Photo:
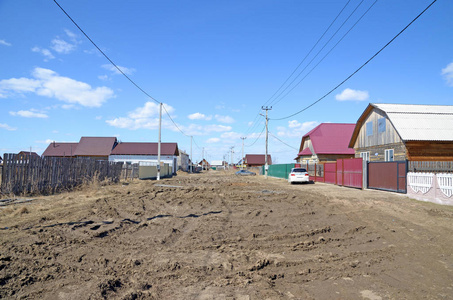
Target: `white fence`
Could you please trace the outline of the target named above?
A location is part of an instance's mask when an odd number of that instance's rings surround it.
[[[409,172],[407,175],[407,194],[411,197],[420,200],[442,204],[453,205],[453,173],[423,173]]]

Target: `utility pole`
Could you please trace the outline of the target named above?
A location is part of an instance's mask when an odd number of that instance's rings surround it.
[[[234,149],[233,151],[234,147],[233,145],[231,148],[230,146],[231,152],[231,165],[233,165],[233,157]]]
[[[265,115],[266,123],[266,127],[265,148],[265,178],[267,178],[268,174],[268,119],[269,121],[268,115],[268,111],[272,109],[272,107],[262,106],[262,110],[265,110],[266,112],[266,117]]]
[[[242,141],[242,164],[241,169],[244,169],[244,139],[245,141],[246,137],[241,137]]]
[[[190,173],[194,172],[193,171],[193,161],[192,152],[192,148],[193,136],[191,136],[191,141],[190,156],[190,164],[189,169],[190,167]]]
[[[159,127],[158,142],[158,157],[157,174],[157,180],[160,180],[161,162],[161,133],[162,115],[162,101],[160,104]]]

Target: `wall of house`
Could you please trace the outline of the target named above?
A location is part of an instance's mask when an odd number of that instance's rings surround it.
[[[369,152],[369,161],[385,161],[385,150],[392,149],[394,150],[394,161],[402,160],[406,160],[407,156],[407,150],[403,142],[389,120],[386,117],[385,113],[380,110],[375,108],[371,112],[364,121],[360,129],[354,146],[355,152],[355,157],[360,157],[361,152]]]
[[[422,141],[406,141],[406,146],[408,154],[408,159],[414,161],[453,161],[453,142]]]
[[[109,157],[109,161],[115,162],[132,163],[132,164],[136,163],[145,162],[157,165],[158,160],[158,156],[156,155],[110,155]],[[173,170],[173,173],[176,173],[177,169],[177,156],[167,156],[161,155],[161,163],[168,164],[170,165]]]

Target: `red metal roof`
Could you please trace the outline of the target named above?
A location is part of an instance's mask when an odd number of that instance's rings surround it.
[[[74,153],[75,156],[109,156],[117,141],[116,137],[82,137],[79,142],[77,147]]]
[[[297,155],[301,156],[308,156],[306,155],[312,156],[312,153],[309,147],[306,148],[301,152]]]
[[[265,165],[265,154],[246,154],[245,159],[247,165]],[[271,155],[268,154],[268,165],[271,165],[272,163]]]
[[[42,156],[59,157],[67,157],[74,156],[74,153],[77,147],[78,143],[62,143],[52,142],[43,153]]]
[[[302,137],[301,147],[303,146],[304,140],[308,137],[310,138],[315,154],[353,154],[355,153],[354,149],[348,147],[350,141],[356,124],[323,123],[322,123]],[[297,155],[308,155],[304,153],[305,149]]]
[[[120,143],[112,150],[111,155],[158,155],[158,143],[147,143],[125,142]],[[177,143],[161,143],[161,155],[174,156],[172,155],[178,156],[179,154]]]

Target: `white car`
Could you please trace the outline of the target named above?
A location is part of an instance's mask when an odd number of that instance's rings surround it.
[[[288,182],[292,184],[295,182],[310,182],[309,175],[306,169],[302,168],[292,168],[290,173],[289,174],[288,178]]]

